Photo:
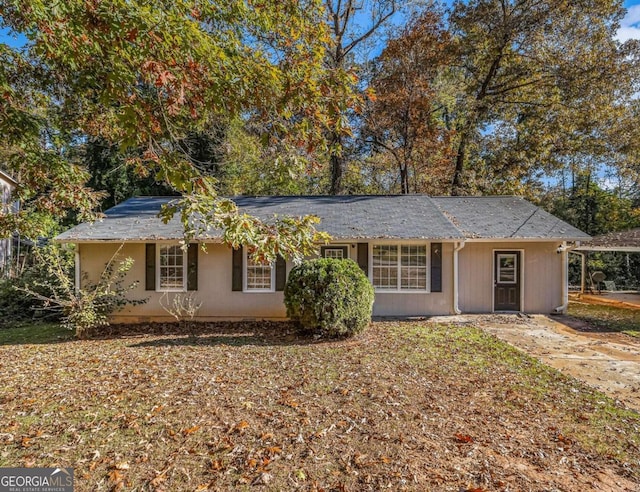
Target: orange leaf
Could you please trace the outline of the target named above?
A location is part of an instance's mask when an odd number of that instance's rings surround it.
[[[123,476],[121,472],[116,469],[112,469],[108,474],[108,477],[111,482],[117,483],[122,481],[123,480]]]
[[[245,420],[243,420],[239,422],[234,426],[233,425],[232,431],[240,432],[249,427],[249,423]]]
[[[268,453],[273,455],[282,453],[282,449],[280,447],[276,446],[270,446],[272,447],[267,447],[266,450]]]
[[[473,438],[469,435],[466,434],[456,433],[455,438],[458,442],[463,443],[469,443],[473,442]]]
[[[192,434],[199,430],[202,427],[195,425],[197,426],[190,427],[192,428],[184,429],[182,432],[185,436],[188,435]]]

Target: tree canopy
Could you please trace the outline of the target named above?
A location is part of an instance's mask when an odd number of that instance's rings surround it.
[[[0,1],[0,13],[4,25],[27,36],[28,44],[20,53],[3,45],[1,84],[5,102],[0,118],[0,128],[4,128],[2,145],[9,168],[22,182],[17,196],[34,209],[54,211],[74,209],[87,219],[99,196],[84,186],[90,176],[65,154],[71,144],[89,137],[105,139],[127,154],[126,164],[142,177],[152,174],[157,180],[166,182],[187,198],[203,195],[210,206],[216,185],[184,148],[185,141],[192,132],[202,131],[214,117],[246,116],[260,120],[266,138],[286,139],[293,146],[311,147],[322,144],[325,128],[334,127],[341,100],[327,95],[349,75],[333,69],[329,77],[323,65],[327,36],[327,25],[317,21],[323,10],[318,1],[276,0],[258,2],[141,1],[100,2],[73,0],[66,2]],[[205,210],[203,229],[217,221],[216,208]],[[16,226],[16,219],[3,218],[5,231]],[[249,222],[238,218],[236,227],[246,227]],[[229,207],[225,207],[225,221],[231,217]],[[198,200],[187,199],[192,210]]]
[[[639,42],[618,43],[615,36],[624,11],[621,0],[467,0],[440,8],[429,2],[408,8],[394,1],[340,2],[325,0],[231,0],[224,2],[142,0],[41,2],[34,0],[0,0],[0,25],[24,36],[27,44],[19,50],[0,43],[0,163],[20,184],[15,195],[24,204],[19,214],[0,216],[0,233],[18,230],[32,237],[43,233],[41,214],[52,214],[65,224],[96,217],[100,210],[137,193],[173,193],[181,200],[165,214],[180,213],[185,219],[187,239],[212,227],[223,227],[231,244],[247,243],[267,259],[278,253],[300,255],[318,239],[312,218],[283,220],[268,225],[240,213],[222,194],[308,194],[332,192],[467,194],[522,194],[539,201],[561,172],[595,179],[606,166],[628,185],[625,199],[638,197],[640,136],[638,128]],[[186,217],[198,211],[204,219],[201,224],[187,224]],[[357,48],[371,47],[355,57]]]

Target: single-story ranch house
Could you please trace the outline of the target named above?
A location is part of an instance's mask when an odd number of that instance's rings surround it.
[[[359,264],[375,288],[374,316],[419,316],[510,311],[533,313],[564,312],[567,305],[567,252],[589,236],[522,198],[509,196],[485,197],[432,197],[421,195],[397,196],[323,196],[239,197],[235,200],[241,211],[266,219],[278,215],[299,216],[313,214],[321,218],[318,228],[332,235],[332,242],[319,248],[321,256],[352,259]],[[183,229],[177,217],[165,225],[158,217],[161,206],[172,199],[165,197],[137,197],[111,208],[102,220],[77,226],[57,237],[59,242],[76,244],[76,282],[85,276],[95,281],[119,246],[124,244],[121,254],[136,261],[127,276],[140,283],[131,293],[132,298],[148,300],[145,304],[130,306],[113,316],[113,322],[158,321],[171,319],[161,305],[173,293],[191,291],[201,305],[197,315],[198,320],[233,319],[277,319],[286,317],[282,291],[292,264],[283,260],[271,265],[254,264],[243,249],[233,250],[214,235],[201,240],[207,243],[206,253],[193,243],[184,251],[179,247]]]

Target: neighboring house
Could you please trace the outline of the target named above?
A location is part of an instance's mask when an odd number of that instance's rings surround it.
[[[239,197],[235,199],[241,211],[266,219],[274,216],[315,214],[323,220],[318,227],[332,235],[332,242],[319,248],[324,257],[350,258],[359,264],[375,287],[374,316],[419,316],[506,311],[545,313],[565,310],[567,302],[567,252],[589,236],[523,199],[516,197],[431,197],[419,195],[389,196]],[[128,278],[139,280],[141,284],[130,294],[135,298],[149,298],[147,303],[127,308],[113,317],[114,322],[144,321],[169,319],[159,303],[167,292],[192,292],[202,303],[197,319],[285,318],[282,290],[292,264],[283,260],[267,266],[254,264],[243,249],[233,250],[217,237],[202,239],[208,245],[205,253],[193,244],[183,253],[179,245],[183,230],[177,217],[165,225],[157,216],[161,206],[172,198],[140,197],[131,199],[107,211],[104,219],[94,223],[84,223],[58,236],[57,241],[77,244],[77,280],[81,271],[94,281],[121,243],[125,245],[120,253],[136,260]]]
[[[10,214],[15,212],[17,208],[17,202],[11,200],[11,193],[17,184],[14,179],[7,174],[0,170],[0,215]],[[0,238],[0,275],[4,274],[9,269],[13,254],[13,249],[14,237],[8,238]]]

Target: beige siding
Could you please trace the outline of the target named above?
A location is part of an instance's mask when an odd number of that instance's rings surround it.
[[[197,315],[199,320],[216,319],[248,319],[253,318],[278,319],[286,317],[282,292],[256,293],[232,292],[232,253],[229,247],[218,244],[208,244],[207,252],[199,251],[198,291],[193,292],[193,296],[203,303]],[[173,320],[161,306],[172,299],[177,293],[164,293],[145,290],[145,245],[141,243],[127,243],[120,252],[123,257],[130,256],[136,262],[127,277],[132,281],[139,279],[140,283],[129,296],[136,299],[148,299],[145,304],[128,307],[113,316],[113,322],[151,321]],[[81,244],[80,249],[80,259],[81,271],[89,273],[89,279],[94,281],[119,246],[112,244]]]
[[[495,249],[510,250],[523,250],[523,311],[533,313],[548,313],[562,303],[562,270],[561,255],[556,253],[559,243],[469,243],[459,252],[459,306],[463,313],[491,312],[493,308],[493,253]],[[218,244],[208,244],[207,252],[199,251],[198,290],[192,294],[202,305],[198,314],[199,320],[232,319],[283,319],[286,315],[282,292],[254,293],[232,292],[232,257],[230,247]],[[374,308],[374,316],[416,316],[453,314],[453,243],[443,243],[442,274],[442,293],[377,293]],[[168,303],[176,293],[166,294],[145,290],[145,243],[127,243],[121,251],[120,255],[133,257],[135,263],[128,275],[130,282],[137,279],[141,282],[129,297],[148,300],[145,304],[127,307],[112,318],[114,322],[173,320],[162,307],[161,302]],[[102,244],[83,244],[79,246],[81,272],[89,274],[89,280],[94,282],[106,264],[118,248],[117,244],[106,243]],[[357,260],[357,249],[350,247],[349,252],[352,259]]]
[[[560,242],[534,243],[472,243],[468,242],[459,254],[459,306],[462,312],[471,313],[484,313],[493,311],[493,259],[495,250],[521,250],[523,267],[522,276],[522,311],[529,313],[548,313],[562,304],[562,255],[556,253]]]
[[[400,293],[388,293],[380,292],[376,293],[373,316],[411,316],[444,315],[452,314],[453,310],[452,300],[453,296],[453,243],[443,243],[442,262],[442,292],[436,293],[416,293],[412,292]]]

